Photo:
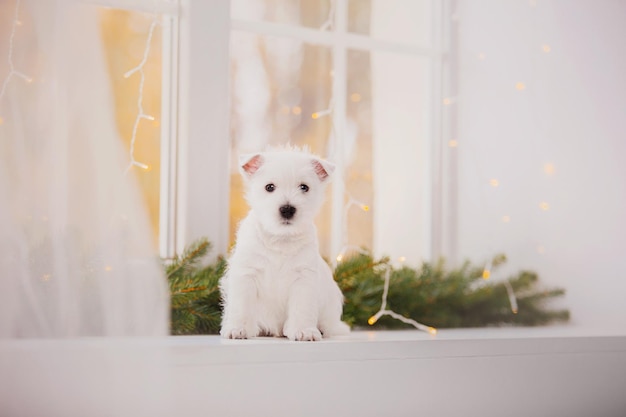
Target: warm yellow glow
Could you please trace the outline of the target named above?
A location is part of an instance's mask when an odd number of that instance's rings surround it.
[[[107,273],[108,272],[112,270],[112,267],[109,265],[108,265],[104,267],[104,269]]]
[[[298,115],[301,114],[302,110],[301,107],[297,106],[296,106],[292,108],[292,112],[294,115]]]
[[[550,210],[549,209],[550,207],[548,203],[546,202],[541,202],[540,204],[540,208],[544,211]]]
[[[42,276],[42,280],[45,281],[49,281],[51,277],[51,274],[45,274]]]
[[[343,258],[343,254],[342,256],[341,254],[336,257],[337,262],[341,262]]]
[[[350,97],[352,102],[359,102],[361,99],[361,94],[357,93],[352,93]]]
[[[433,327],[429,327],[428,329],[428,333],[434,336],[437,334],[437,329]]]
[[[496,187],[499,185],[499,181],[496,179],[491,179],[489,182],[491,186]]]
[[[368,324],[371,325],[375,324],[376,323],[378,319],[377,320],[376,316],[371,316],[368,320]]]
[[[541,46],[543,47],[542,48],[543,52],[548,53],[551,51],[551,47],[549,45],[545,44]]]
[[[526,89],[526,85],[524,83],[520,82],[519,82],[517,83],[516,83],[515,87],[518,91],[522,91]]]
[[[406,261],[406,257],[402,256],[401,255],[398,259],[399,262],[404,263]]]
[[[364,211],[366,211],[366,212],[370,210],[370,207],[368,205],[364,205],[364,204],[359,207]]]
[[[484,269],[482,274],[482,278],[486,280],[490,278],[490,270],[486,269]]]
[[[4,121],[4,120],[1,116],[0,118],[0,125],[2,125]]]
[[[458,145],[458,141],[454,139],[450,140],[449,139],[448,146],[452,148],[456,148]]]
[[[152,125],[155,127],[160,127],[160,124],[159,120],[154,119]]]
[[[446,106],[451,104],[452,102],[453,101],[449,98],[445,98],[444,100],[443,98],[443,104],[446,105]]]
[[[143,164],[145,165],[141,166],[142,169],[148,172],[152,170],[152,166],[151,165]]]
[[[318,113],[313,113],[311,117],[314,119],[318,119],[320,117]]]
[[[506,215],[505,214],[502,218],[502,222],[507,223],[511,221],[510,216]]]
[[[30,84],[33,83],[34,79],[29,77],[25,79],[26,83]]]
[[[282,106],[281,109],[281,113],[285,114],[289,114],[290,112],[290,107],[288,106]]]
[[[555,168],[553,164],[551,163],[548,163],[544,164],[544,172],[549,175],[550,175],[554,174],[555,170]]]
[[[513,314],[517,314],[518,313],[518,309],[512,308],[512,312]]]

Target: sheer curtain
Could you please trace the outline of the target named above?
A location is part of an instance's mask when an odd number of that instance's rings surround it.
[[[96,8],[73,0],[13,0],[0,3],[0,179],[0,338],[60,338],[82,336],[160,336],[168,333],[168,290],[151,236],[146,213],[131,172],[124,174],[129,159],[115,128],[111,92],[102,53]]]

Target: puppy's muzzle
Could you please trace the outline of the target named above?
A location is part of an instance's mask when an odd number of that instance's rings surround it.
[[[296,208],[288,204],[280,207],[279,209],[281,217],[285,219],[292,219],[296,211]]]

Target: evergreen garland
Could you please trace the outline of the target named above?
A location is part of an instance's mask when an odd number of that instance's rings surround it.
[[[569,310],[551,310],[545,307],[547,301],[564,295],[564,289],[558,288],[546,290],[539,289],[538,274],[528,271],[522,271],[507,279],[517,298],[518,314],[512,312],[505,285],[503,281],[482,280],[483,268],[466,262],[457,269],[447,270],[444,260],[433,263],[424,262],[420,269],[405,267],[393,269],[388,258],[376,260],[369,255],[359,254],[343,260],[335,269],[334,276],[345,297],[343,320],[355,328],[370,328],[366,321],[379,310],[386,271],[391,268],[389,292],[387,299],[389,309],[430,326],[438,328],[513,325],[534,326],[569,320]],[[210,243],[205,239],[201,239],[188,247],[182,256],[173,260],[166,268],[171,294],[171,324],[172,334],[213,334],[219,332],[221,315],[219,280],[224,273],[227,265],[225,259],[220,257],[215,263],[202,266],[201,261],[210,250]],[[380,329],[407,328],[411,326],[384,315],[371,327]],[[498,255],[492,259],[492,269],[504,263],[506,259],[504,255]]]
[[[188,247],[181,257],[177,257],[165,267],[171,295],[171,331],[173,335],[196,334],[211,334],[219,332],[221,320],[221,309],[219,287],[219,279],[224,274],[226,267],[226,260],[220,257],[215,263],[203,266],[199,264],[209,251],[211,244],[205,239],[200,239]]]

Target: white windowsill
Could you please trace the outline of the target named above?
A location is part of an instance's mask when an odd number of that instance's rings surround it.
[[[159,339],[0,340],[0,403],[14,415],[45,416],[102,415],[172,415],[189,416],[202,415],[341,416],[345,415],[504,416],[626,416],[626,332],[583,329],[572,327],[547,327],[543,328],[469,329],[441,330],[436,337],[418,331],[354,332],[349,336],[316,342],[292,342],[282,339],[224,340],[216,336],[171,337]]]

